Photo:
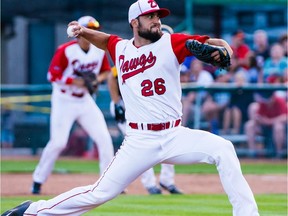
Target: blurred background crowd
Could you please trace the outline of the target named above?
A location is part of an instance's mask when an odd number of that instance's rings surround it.
[[[189,92],[183,96],[183,124],[192,128],[195,105],[196,97],[199,98],[201,106],[201,119],[208,124],[202,126],[213,133],[223,135],[232,135],[245,134],[249,149],[249,156],[253,157],[257,156],[257,148],[262,148],[263,146],[257,146],[256,139],[257,135],[262,135],[267,141],[267,145],[273,143],[270,147],[264,145],[271,150],[276,157],[282,157],[286,155],[287,131],[287,90],[268,91],[264,92],[257,91],[245,91],[242,87],[252,84],[260,85],[265,84],[277,85],[279,84],[288,85],[288,79],[287,55],[288,41],[288,37],[287,33],[279,36],[278,40],[270,44],[268,40],[268,36],[266,31],[260,29],[253,32],[253,44],[249,46],[245,41],[245,32],[241,30],[235,31],[232,35],[231,46],[234,52],[234,55],[231,60],[231,66],[227,69],[220,69],[209,65],[205,65],[194,57],[187,58],[183,65],[181,73],[183,83],[188,82],[195,82],[200,85],[205,86],[216,84],[225,86],[230,85],[238,86],[236,90],[209,91]]]
[[[195,127],[195,117],[200,118],[199,127],[228,138],[239,147],[243,145],[246,151],[245,155],[255,158],[262,157],[268,157],[287,158],[287,88],[282,88],[287,85],[288,74],[287,65],[287,0],[272,1],[268,0],[236,0],[232,2],[225,0],[182,0],[178,1],[158,0],[158,4],[171,10],[171,15],[161,21],[172,27],[175,32],[183,32],[193,34],[206,34],[212,37],[221,37],[228,41],[233,49],[234,55],[231,60],[231,66],[225,70],[206,65],[192,57],[186,59],[182,66],[181,73],[181,79],[183,83],[192,83],[202,86],[216,85],[222,87],[216,91],[212,91],[208,88],[200,91],[183,91],[183,126]],[[33,153],[37,154],[35,149],[43,147],[49,138],[49,111],[50,103],[46,96],[52,92],[46,76],[49,64],[56,48],[60,44],[68,40],[66,33],[66,28],[69,21],[75,20],[84,15],[91,15],[101,22],[103,31],[125,37],[131,37],[131,31],[127,19],[128,6],[132,2],[113,0],[64,0],[60,1],[12,0],[2,0],[1,5],[1,150],[16,149],[19,154],[20,148],[28,146],[34,148]],[[109,110],[110,99],[107,87],[105,83],[100,87],[96,102],[105,115],[114,142],[122,142],[112,122]],[[86,136],[83,131],[75,129],[71,131],[70,146],[86,146]],[[258,91],[256,86],[268,86],[266,91]],[[79,154],[77,148],[70,148],[70,154]],[[236,90],[228,86],[237,86]],[[15,97],[10,100],[4,97]],[[254,88],[244,88],[250,85]]]

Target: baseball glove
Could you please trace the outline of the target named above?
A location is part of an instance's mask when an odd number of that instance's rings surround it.
[[[116,104],[114,105],[115,113],[115,119],[117,122],[124,123],[125,121],[125,111],[124,107],[120,104]]]
[[[91,95],[95,93],[97,90],[98,86],[97,75],[94,73],[90,71],[89,72],[85,72],[77,73],[78,76],[83,78],[84,82],[84,86],[86,87],[88,91]]]
[[[186,41],[186,48],[198,59],[206,63],[211,64],[218,67],[225,69],[229,67],[231,65],[230,60],[230,56],[226,48],[221,46],[215,46],[199,42],[200,41],[190,39]],[[213,57],[211,57],[211,54],[216,51],[219,51],[220,57],[220,61],[215,61]]]

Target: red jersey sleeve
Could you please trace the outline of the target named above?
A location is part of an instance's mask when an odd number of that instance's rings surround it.
[[[202,36],[198,35],[191,35],[180,33],[174,33],[176,34],[171,34],[171,40],[172,48],[178,60],[179,64],[183,63],[185,57],[193,55],[186,47],[185,44],[188,39],[194,39],[199,41],[202,43],[206,42],[206,40],[210,38],[209,36],[205,35]]]
[[[53,82],[61,80],[64,71],[68,65],[68,60],[65,54],[65,50],[66,46],[62,45],[63,46],[59,46],[54,55],[51,61],[48,72],[48,81]]]
[[[103,58],[102,63],[100,70],[100,73],[107,71],[110,71],[111,69],[107,55],[105,54]]]
[[[116,35],[110,35],[107,46],[107,48],[110,54],[112,60],[115,65],[116,51],[116,44],[121,40],[123,39]]]

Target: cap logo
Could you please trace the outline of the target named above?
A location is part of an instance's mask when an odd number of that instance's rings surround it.
[[[151,8],[154,8],[158,6],[156,2],[153,0],[148,0],[148,4],[149,3]]]
[[[170,12],[168,9],[164,8],[159,8],[159,7],[155,0],[139,0],[135,2],[129,7],[128,16],[128,20],[130,24],[132,20],[142,15],[146,15],[150,13],[158,12],[159,14],[159,18],[162,18],[167,16],[171,13]]]

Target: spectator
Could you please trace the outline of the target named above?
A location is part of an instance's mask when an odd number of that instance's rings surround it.
[[[260,67],[257,61],[257,58],[253,52],[249,57],[249,69],[247,71],[247,82],[250,83],[263,83],[263,71],[261,65]]]
[[[264,82],[268,82],[270,78],[270,76],[284,76],[284,73],[287,67],[287,57],[284,56],[284,50],[282,46],[278,43],[276,43],[272,45],[270,52],[270,56],[264,63],[263,72],[263,76]]]
[[[288,69],[287,67],[284,71],[283,79],[283,83],[286,84],[288,84]]]
[[[181,82],[190,82],[194,80],[190,80],[194,77],[190,77],[189,69],[190,69],[191,62],[195,59],[196,59],[195,56],[187,56],[184,61],[181,65],[181,71],[180,76]],[[210,73],[213,77],[213,79],[215,79],[215,75],[214,73],[217,68],[217,67],[210,64],[203,64],[203,69],[206,71],[210,72]]]
[[[281,157],[285,156],[284,146],[285,142],[285,129],[287,125],[287,118],[288,108],[286,103],[284,99],[279,97],[272,92],[266,92],[268,93],[255,94],[255,102],[249,106],[250,118],[245,125],[245,132],[248,138],[248,145],[250,152],[251,156],[256,156],[257,150],[256,142],[255,141],[255,137],[260,134],[264,136],[266,140],[269,139],[269,131],[273,132],[272,133],[273,147],[272,151],[276,153],[276,157]]]
[[[243,91],[242,86],[246,84],[250,78],[250,77],[246,69],[242,67],[238,64],[239,59],[232,57],[231,60],[231,65],[228,72],[231,77],[229,81],[237,86],[236,90],[231,92],[231,97],[228,106],[225,108],[223,116],[223,129],[222,134],[239,134],[242,128],[242,124],[243,120],[247,119],[247,110],[248,104],[252,102],[252,97],[250,93]],[[244,96],[245,93],[245,98]]]
[[[276,84],[286,84],[287,86],[288,69],[288,68],[285,68],[283,75],[278,74],[274,74],[268,77],[267,81],[269,82],[267,83]],[[275,93],[276,95],[285,99],[286,101],[288,98],[288,91],[286,90],[276,90]]]
[[[284,54],[287,58],[288,56],[288,34],[286,33],[285,33],[281,35],[279,39],[279,42],[282,46],[284,50]]]
[[[264,62],[269,56],[270,46],[269,48],[269,43],[266,31],[262,30],[256,30],[253,35],[253,51],[256,57],[257,62],[258,66],[263,67]]]
[[[235,91],[231,92],[231,97],[230,102],[227,109],[226,108],[224,112],[223,123],[223,134],[237,134],[241,133],[242,129],[242,123],[246,121],[247,121],[247,108],[249,104],[253,101],[253,96],[252,92],[248,91],[244,91],[242,87],[243,85],[247,84],[247,80],[246,71],[242,69],[237,71],[234,76],[234,82],[237,87]],[[232,128],[229,127],[232,126]]]
[[[188,76],[191,78],[190,80],[201,86],[205,86],[210,84],[214,82],[214,80],[211,74],[207,71],[203,69],[203,63],[197,59],[194,59],[192,62],[191,60],[189,72],[187,72]],[[185,97],[184,96],[182,101],[183,107],[182,125],[187,126],[190,118],[191,116],[191,112],[193,109],[193,105],[197,96],[199,96],[201,101],[201,105],[203,103],[207,95],[207,92],[203,91],[197,93],[195,92],[189,92]]]
[[[191,76],[190,69],[191,62],[195,59],[197,59],[193,56],[188,56],[190,57],[186,57],[184,61],[181,65],[180,75],[180,79],[181,83],[190,82],[194,81],[193,80],[193,76]]]
[[[181,72],[184,73],[188,72],[190,68],[191,61],[195,59],[195,57],[193,56],[190,56],[186,57],[184,61],[181,65]]]
[[[203,114],[208,122],[209,124],[209,131],[215,134],[219,134],[219,127],[220,129],[219,121],[225,110],[229,104],[230,100],[230,93],[225,91],[217,91],[207,96],[207,98],[203,104]],[[229,82],[230,82],[231,76],[226,70],[222,69],[219,69],[215,71],[216,78],[215,83],[215,84],[219,83],[223,84]]]
[[[238,66],[243,67],[246,69],[250,68],[249,67],[248,63],[249,61],[249,56],[251,52],[250,48],[249,47],[245,42],[244,39],[245,39],[245,35],[243,31],[241,30],[236,30],[232,35],[232,40],[231,47],[233,51],[234,55],[238,60]]]

